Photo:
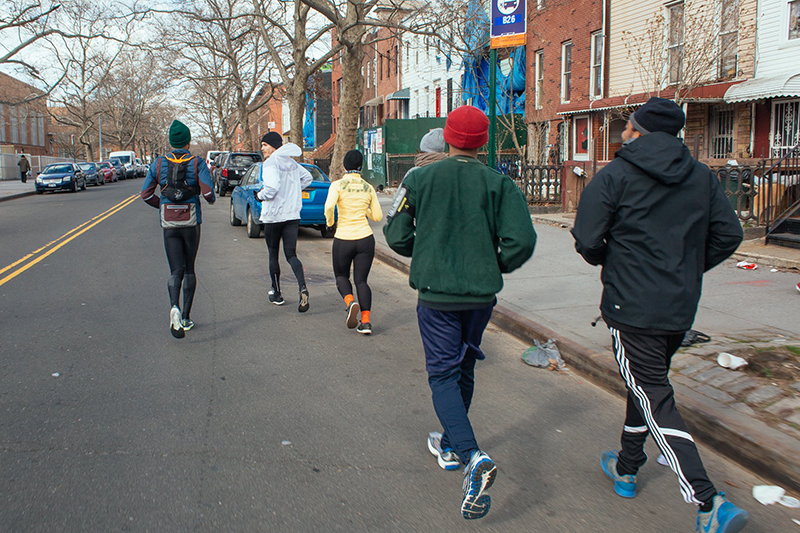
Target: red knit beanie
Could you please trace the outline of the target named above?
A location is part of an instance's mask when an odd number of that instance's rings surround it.
[[[489,121],[486,115],[476,107],[470,106],[461,106],[448,114],[444,131],[444,140],[450,145],[456,148],[468,150],[483,147],[488,141],[488,133]]]

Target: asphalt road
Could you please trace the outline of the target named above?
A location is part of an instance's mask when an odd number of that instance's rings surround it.
[[[415,295],[402,275],[378,262],[372,270],[374,335],[367,337],[345,328],[343,306],[334,285],[330,264],[330,240],[302,229],[298,246],[309,284],[311,308],[305,315],[297,312],[291,270],[283,262],[285,307],[267,303],[268,273],[265,245],[228,224],[228,197],[203,208],[203,234],[197,266],[198,289],[192,316],[197,326],[180,341],[168,334],[167,265],[156,211],[140,201],[122,203],[139,192],[140,179],[69,194],[33,196],[0,205],[0,270],[80,226],[77,230],[0,273],[0,531],[449,531],[636,532],[693,530],[696,510],[682,501],[672,472],[656,464],[657,449],[650,444],[651,461],[639,474],[640,495],[632,501],[617,497],[599,466],[600,452],[618,446],[624,403],[573,373],[553,373],[526,366],[518,359],[526,345],[491,327],[483,338],[487,360],[479,365],[472,419],[481,445],[500,466],[490,514],[478,522],[464,522],[459,513],[462,475],[440,470],[424,444],[427,432],[439,428],[431,405],[415,314]],[[795,529],[785,508],[760,506],[749,494],[758,478],[705,448],[700,449],[717,487],[752,514],[750,531],[777,532]]]

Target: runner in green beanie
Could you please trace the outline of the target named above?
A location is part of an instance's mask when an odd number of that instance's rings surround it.
[[[182,148],[190,144],[191,140],[191,134],[189,128],[181,122],[174,119],[169,129],[169,143],[174,148]]]

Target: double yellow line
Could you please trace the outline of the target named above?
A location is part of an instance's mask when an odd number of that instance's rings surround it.
[[[135,201],[139,196],[138,194],[127,198],[109,209],[78,226],[63,235],[5,267],[0,270],[0,276],[9,271],[12,271],[0,280],[0,287],[4,284],[41,261],[71,241]]]

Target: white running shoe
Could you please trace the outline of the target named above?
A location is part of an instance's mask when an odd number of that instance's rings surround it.
[[[435,456],[440,467],[446,470],[454,470],[458,469],[461,463],[456,453],[452,449],[442,450],[441,445],[442,433],[438,432],[430,432],[427,439],[428,450]]]
[[[194,322],[189,319],[182,319],[181,324],[184,330],[184,331],[188,331],[192,329],[194,326]]]
[[[170,331],[174,338],[183,338],[185,334],[184,329],[182,323],[182,319],[181,312],[178,306],[172,306],[170,313]]]

